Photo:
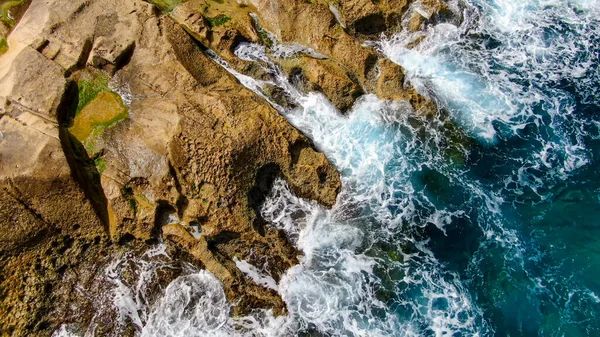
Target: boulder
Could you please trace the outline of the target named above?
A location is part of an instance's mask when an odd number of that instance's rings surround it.
[[[304,56],[290,59],[283,59],[279,61],[282,68],[289,76],[293,83],[297,85],[300,90],[306,93],[313,91],[317,91],[321,92],[342,112],[348,111],[353,105],[355,100],[364,93],[363,89],[357,82],[352,79],[353,75],[336,63],[329,60],[322,60]]]
[[[44,116],[49,119],[56,120],[58,110],[67,89],[67,82],[64,76],[64,71],[61,67],[30,47],[24,47],[14,59],[8,73],[0,85],[0,90],[8,93],[5,99],[8,103]]]

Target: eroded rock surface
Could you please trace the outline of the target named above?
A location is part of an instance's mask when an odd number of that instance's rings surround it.
[[[273,308],[277,314],[286,310],[277,293],[255,284],[236,268],[234,257],[260,266],[268,265],[275,280],[296,262],[297,253],[282,234],[269,228],[255,213],[275,177],[283,177],[299,195],[332,207],[340,187],[339,175],[323,155],[315,151],[309,140],[286,122],[268,103],[240,85],[234,77],[206,56],[193,39],[180,27],[150,4],[139,1],[33,1],[28,12],[9,37],[11,48],[0,60],[8,68],[1,73],[0,92],[3,113],[0,117],[0,213],[2,317],[1,335],[48,336],[63,324],[86,326],[94,316],[94,299],[108,291],[101,281],[108,263],[124,251],[141,248],[164,238],[178,256],[214,273],[222,282],[236,314],[256,308]],[[189,225],[200,226],[201,238],[189,234]],[[77,293],[76,289],[89,289],[89,297]],[[117,331],[106,325],[105,332]]]
[[[269,71],[258,71],[261,62],[253,62],[235,57],[235,49],[242,43],[253,43],[266,47],[271,61],[275,62],[289,77],[301,75],[310,86],[298,88],[322,92],[343,113],[348,111],[359,96],[366,93],[374,93],[385,99],[407,96],[416,97],[417,93],[413,88],[399,83],[394,85],[404,93],[389,96],[378,87],[379,70],[378,64],[386,61],[366,42],[378,39],[382,33],[389,35],[402,29],[403,25],[413,30],[419,30],[428,22],[435,21],[438,17],[451,14],[445,2],[436,0],[415,3],[405,0],[372,1],[368,0],[305,1],[289,0],[276,1],[260,0],[241,2],[234,0],[213,1],[190,0],[174,8],[170,16],[190,33],[200,44],[213,50],[239,72],[254,77],[260,76],[269,81]],[[274,94],[273,101],[281,101]]]

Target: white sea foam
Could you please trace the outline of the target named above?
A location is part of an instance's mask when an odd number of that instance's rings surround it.
[[[229,318],[230,306],[227,302],[220,281],[213,275],[205,271],[200,271],[194,274],[179,277],[170,283],[162,297],[149,315],[147,324],[142,329],[141,337],[152,336],[173,337],[182,336],[229,336],[227,332],[222,330]]]
[[[341,27],[346,28],[345,22],[344,21],[337,7],[332,4],[330,4],[329,7],[330,10],[334,16],[336,20]]]
[[[276,281],[269,275],[263,273],[256,267],[244,260],[240,260],[234,257],[234,261],[236,265],[236,267],[257,284],[273,290],[278,291],[278,286]]]
[[[132,253],[128,253],[116,259],[108,265],[105,271],[106,279],[113,284],[112,302],[119,314],[119,324],[124,324],[127,318],[140,329],[146,324],[150,302],[149,300],[152,295],[148,286],[157,276],[158,271],[165,268],[173,268],[169,261],[170,259],[167,254],[165,245],[159,244],[136,258]],[[132,283],[123,279],[123,274],[126,269],[131,276],[135,276]]]
[[[76,328],[73,327],[66,324],[62,324],[58,329],[53,332],[51,337],[82,337],[81,335],[76,332]]]
[[[544,151],[553,150],[553,170],[546,170],[551,178],[566,179],[571,172],[589,163],[590,154],[583,143],[585,122],[573,116],[575,109],[572,93],[555,88],[563,81],[571,81],[584,102],[599,102],[595,87],[600,77],[597,66],[599,57],[593,46],[600,30],[596,22],[598,8],[593,6],[593,2],[545,1],[476,0],[469,3],[462,2],[462,23],[433,23],[422,32],[411,32],[407,29],[380,42],[380,48],[383,53],[406,69],[407,79],[422,93],[434,98],[460,123],[475,136],[487,141],[510,138],[522,134],[529,125],[550,129],[551,137],[537,137],[544,144],[537,155],[538,161],[532,158],[523,167],[536,170],[539,165],[547,165],[550,159]]]
[[[117,82],[113,81],[112,81],[108,83],[108,85],[109,89],[117,93],[121,98],[123,102],[126,106],[130,107],[133,100],[133,96],[128,85],[123,85]]]

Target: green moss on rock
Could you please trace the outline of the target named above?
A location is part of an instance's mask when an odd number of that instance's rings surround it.
[[[78,90],[78,97],[77,106],[75,110],[75,115],[78,115],[84,107],[94,99],[100,92],[111,91],[108,86],[109,77],[104,74],[101,74],[96,77],[90,80],[82,80],[77,82]]]
[[[95,138],[104,130],[113,126],[128,116],[128,110],[119,95],[113,92],[105,91],[101,91],[95,95],[92,101],[83,106],[73,119],[73,123],[69,130],[69,132],[85,145],[86,142],[90,137]]]
[[[101,174],[106,170],[106,166],[107,164],[105,159],[101,157],[94,159],[94,163],[96,167],[99,174]]]
[[[13,0],[9,1],[0,1],[0,21],[4,22],[6,24],[11,27],[15,26],[17,22],[14,17],[10,14],[11,9],[23,4],[26,3],[26,0]]]
[[[0,55],[3,55],[8,50],[8,46],[7,42],[5,38],[4,38],[0,40]]]
[[[228,16],[224,14],[220,14],[212,18],[208,17],[206,17],[207,20],[211,27],[218,27],[223,25],[231,20],[231,17]]]

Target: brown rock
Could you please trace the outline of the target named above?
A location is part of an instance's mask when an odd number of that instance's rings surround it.
[[[78,282],[84,282],[89,274],[93,275],[102,263],[94,253],[82,255],[90,251],[98,251],[99,247],[95,242],[96,237],[99,243],[105,235],[105,225],[100,221],[92,204],[71,174],[69,161],[63,150],[58,126],[32,113],[11,106],[6,113],[0,117],[0,234],[0,288],[1,293],[0,316],[0,334],[19,336],[49,336],[56,326],[49,322],[56,322],[57,303],[74,303],[69,293],[77,283],[64,281],[63,277],[67,269],[78,270]],[[58,321],[66,319],[59,314]],[[84,259],[88,265],[83,267]],[[49,111],[50,116],[56,111]]]
[[[402,67],[387,59],[382,59],[379,63],[380,75],[377,81],[376,88],[378,96],[384,99],[395,100],[405,98],[404,91],[404,73]]]
[[[380,1],[362,0],[337,0],[337,6],[343,14],[344,19],[351,31],[360,36],[369,36],[376,37],[382,33],[390,34],[399,29],[402,16],[407,9],[410,1],[404,0],[384,0]]]
[[[8,229],[16,220],[21,228],[0,237],[5,249],[12,253],[1,260],[4,269],[17,274],[27,273],[27,267],[18,267],[21,261],[35,261],[45,253],[37,278],[6,285],[6,307],[28,315],[7,316],[5,326],[20,333],[53,331],[68,317],[71,322],[89,323],[92,303],[64,290],[85,282],[96,285],[95,276],[125,244],[140,247],[142,240],[157,240],[161,234],[177,248],[174,252],[211,271],[223,281],[227,296],[240,302],[234,312],[243,313],[254,308],[274,308],[278,314],[285,311],[282,301],[272,290],[256,285],[237,269],[233,259],[246,260],[258,266],[268,265],[272,276],[277,279],[296,262],[297,253],[282,233],[268,228],[256,212],[276,177],[283,177],[300,196],[314,199],[328,206],[332,206],[340,187],[339,176],[324,156],[313,149],[309,141],[263,100],[240,85],[236,79],[206,56],[184,30],[167,18],[158,18],[148,4],[93,1],[65,4],[57,0],[52,5],[35,3],[25,23],[33,23],[33,13],[46,18],[37,22],[36,39],[17,28],[20,53],[4,60],[17,70],[36,62],[47,86],[30,88],[32,74],[8,72],[0,84],[10,102],[2,119],[2,161],[0,181],[5,192],[0,210],[4,214],[12,214],[1,226]],[[92,65],[114,72],[115,89],[108,88],[96,70],[82,68],[90,46],[94,46],[89,59]],[[24,292],[42,298],[45,287],[56,289],[55,300],[36,304],[21,299]],[[74,92],[67,91],[65,75],[78,84],[83,106],[76,110]],[[210,40],[227,50],[227,29],[220,36],[212,23]],[[67,242],[55,270],[51,261],[57,256],[46,252],[58,242]],[[74,277],[63,285],[58,283],[66,265],[87,277]],[[81,38],[88,43],[69,43],[76,24],[81,24]],[[190,224],[200,224],[202,237],[198,240],[186,233]],[[106,254],[105,260],[86,255],[86,250]],[[37,98],[19,89],[14,83],[38,93]],[[79,307],[78,314],[63,307],[62,302]],[[131,28],[131,35],[120,31],[120,26]],[[115,248],[101,247],[111,239]],[[112,89],[130,98],[121,99]],[[128,105],[123,116],[122,104],[126,101]],[[182,224],[161,227],[174,221]],[[24,64],[20,54],[29,56]],[[85,91],[91,86],[100,92]]]
[[[67,87],[67,82],[64,77],[64,72],[62,68],[36,51],[26,46],[15,58],[13,62],[6,78],[2,81],[1,86],[9,93],[6,98],[10,104],[14,104],[24,109],[43,115],[48,118],[56,119],[56,114],[61,103]]]
[[[205,1],[189,1],[175,8],[171,16],[197,40],[204,45],[214,50],[234,68],[247,75],[254,75],[257,68],[252,63],[235,57],[233,50],[239,42],[247,41],[264,43],[270,47],[272,43],[297,43],[305,45],[329,57],[329,59],[319,59],[308,57],[299,57],[288,60],[278,60],[287,72],[299,67],[307,74],[306,79],[313,84],[312,89],[322,91],[340,111],[344,112],[348,110],[365,86],[370,87],[366,79],[367,74],[372,70],[377,57],[374,52],[361,46],[359,42],[348,35],[335,22],[335,18],[326,5],[289,1],[275,4],[256,3],[257,9],[250,5],[241,6],[235,0],[228,0],[220,4],[210,3],[209,10],[205,11],[206,5]],[[217,27],[210,26],[210,16],[216,17],[222,15],[230,20]],[[253,23],[249,13],[260,13],[259,23]],[[273,33],[277,41],[271,41],[268,30]],[[256,24],[265,26],[256,28]],[[276,97],[272,97],[276,101],[281,101]]]
[[[346,70],[330,60],[321,60],[308,57],[299,57],[299,58],[279,60],[283,70],[290,74],[290,78],[298,84],[301,82],[306,82],[301,87],[305,92],[312,91],[319,91],[326,95],[330,100],[340,111],[344,112],[349,110],[357,98],[365,92],[356,82],[352,80],[352,76]]]
[[[434,115],[437,111],[435,103],[423,96],[417,93],[415,89],[409,86],[404,83],[404,72],[401,66],[398,65],[387,59],[381,59],[379,63],[380,76],[378,77],[376,86],[377,94],[380,98],[391,100],[405,100],[412,104],[414,109],[420,112],[420,114],[428,116]]]

